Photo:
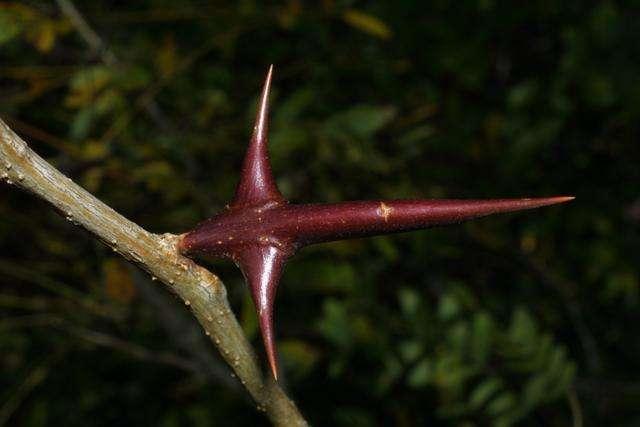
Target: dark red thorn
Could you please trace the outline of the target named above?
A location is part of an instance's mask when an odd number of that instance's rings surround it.
[[[310,244],[350,238],[402,232],[457,223],[493,214],[511,212],[561,203],[569,201],[573,197],[549,197],[551,198],[480,200],[429,200],[354,201],[331,204],[286,204],[263,207],[255,207],[226,211],[201,223],[182,239],[182,250],[188,255],[206,255],[236,259],[237,255],[253,245],[271,245],[290,255],[297,249]]]
[[[414,200],[358,201],[329,204],[292,205],[287,203],[278,190],[270,168],[267,145],[268,98],[273,67],[270,67],[261,96],[253,135],[242,168],[240,182],[230,208],[198,225],[195,229],[183,236],[179,246],[180,252],[186,256],[202,255],[233,259],[242,270],[250,289],[256,307],[265,348],[271,371],[277,381],[278,369],[273,323],[274,298],[285,261],[298,249],[309,244],[342,239],[400,232],[456,223],[488,215],[536,208],[570,201],[574,197],[556,197],[528,199],[468,200]]]
[[[268,152],[268,122],[269,108],[268,104],[273,70],[272,64],[268,71],[260,98],[252,137],[243,162],[240,181],[237,187],[235,197],[230,206],[264,205],[270,202],[280,202],[284,200],[276,185],[271,169]]]
[[[273,324],[273,310],[276,290],[288,254],[275,247],[268,245],[253,245],[240,252],[236,258],[237,263],[241,270],[250,288],[253,300],[256,308],[265,350],[272,374],[277,381],[278,375],[278,367]]]
[[[353,201],[334,204],[290,205],[286,207],[287,215],[277,215],[283,219],[274,218],[275,223],[288,220],[289,224],[278,227],[270,224],[273,229],[285,228],[292,229],[292,235],[280,236],[292,240],[299,246],[315,243],[358,237],[363,237],[408,231],[458,223],[492,214],[518,211],[566,202],[574,197],[548,197],[550,198],[477,200],[428,200]]]

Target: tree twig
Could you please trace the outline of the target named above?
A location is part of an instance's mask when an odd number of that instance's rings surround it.
[[[139,360],[168,365],[178,368],[185,371],[197,374],[199,370],[197,364],[190,360],[169,352],[163,351],[153,351],[137,344],[98,331],[72,326],[68,326],[63,324],[57,326],[61,329],[77,338],[97,346],[110,348],[119,351]]]
[[[53,293],[60,296],[61,302],[65,300],[95,315],[108,318],[119,318],[112,308],[85,295],[76,291],[71,287],[66,284],[50,278],[42,274],[35,273],[33,269],[27,268],[17,265],[12,261],[0,259],[0,274],[5,277],[9,277],[34,284]]]
[[[217,276],[177,252],[179,236],[170,234],[158,235],[150,233],[119,214],[76,184],[36,154],[0,119],[0,177],[6,181],[32,193],[48,202],[59,211],[72,223],[84,228],[118,253],[164,283],[183,300],[191,310],[256,403],[259,409],[264,410],[269,419],[276,425],[307,425],[305,421],[294,404],[276,383],[270,380],[265,381],[254,353],[228,303],[225,287]]]
[[[63,13],[69,20],[80,36],[93,51],[100,56],[102,60],[106,65],[113,66],[118,62],[112,51],[110,51],[104,42],[100,37],[91,27],[80,13],[72,2],[68,0],[56,0],[56,2]]]

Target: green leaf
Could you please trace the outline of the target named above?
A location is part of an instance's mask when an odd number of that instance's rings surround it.
[[[445,321],[452,320],[462,310],[458,301],[455,295],[451,294],[444,294],[440,300],[438,307],[438,316],[441,320]]]
[[[90,134],[94,121],[96,117],[96,112],[94,108],[90,106],[91,107],[84,108],[78,111],[73,120],[71,126],[70,131],[70,135],[71,139],[76,140],[81,140],[86,138]]]
[[[385,106],[359,105],[338,113],[328,119],[324,126],[324,130],[327,135],[340,138],[349,135],[363,139],[367,139],[371,137],[378,131],[388,124],[396,116],[396,108]]]
[[[317,350],[306,342],[299,340],[285,340],[279,344],[279,348],[284,363],[294,375],[298,378],[306,376],[315,366],[319,358],[319,354]]]
[[[550,401],[560,396],[565,395],[571,386],[575,378],[576,371],[577,369],[576,364],[572,362],[567,362],[563,367],[562,371],[556,379],[554,385],[548,389],[547,394],[545,398],[545,402]]]
[[[471,342],[471,356],[478,365],[483,365],[486,363],[489,356],[493,339],[493,332],[495,327],[493,321],[487,312],[480,312],[475,315],[473,320]]]
[[[433,370],[432,363],[429,359],[425,358],[416,365],[409,373],[407,378],[407,382],[410,387],[416,388],[420,388],[428,384],[431,380],[433,376]]]
[[[99,93],[111,82],[113,77],[112,72],[107,66],[99,65],[82,68],[74,74],[69,83],[70,89],[65,101],[65,105],[72,108],[92,107],[93,102]]]
[[[289,126],[292,122],[296,121],[313,102],[316,94],[312,89],[306,88],[304,89],[299,89],[281,103],[279,105],[273,120],[275,126]]]
[[[419,294],[412,288],[403,288],[398,291],[398,296],[400,307],[403,313],[409,318],[411,318],[415,316],[420,306],[421,302]]]
[[[508,95],[507,104],[512,109],[518,109],[523,108],[531,104],[538,91],[538,83],[532,80],[523,82],[517,85],[512,88]]]
[[[414,361],[421,355],[423,351],[423,347],[421,342],[417,341],[404,341],[399,344],[398,349],[401,356],[404,361],[410,363]]]
[[[467,353],[466,346],[468,342],[469,332],[469,326],[467,322],[460,321],[451,326],[448,331],[447,338],[448,343],[449,343],[454,351],[462,356],[463,354]]]
[[[12,13],[10,9],[4,9],[0,8],[0,45],[7,43],[22,33],[23,27],[20,20]]]
[[[513,393],[508,392],[501,393],[487,405],[486,412],[490,415],[496,416],[509,410],[516,406],[517,401]]]
[[[479,384],[473,391],[470,396],[469,401],[469,407],[474,410],[476,410],[483,406],[494,394],[498,392],[504,387],[504,383],[500,378],[494,377],[490,377]]]
[[[535,338],[537,331],[536,323],[529,313],[524,308],[519,308],[515,310],[512,321],[509,334],[512,341],[523,344],[532,342]]]
[[[388,25],[378,18],[367,13],[353,9],[348,9],[343,14],[343,18],[346,23],[359,30],[370,35],[383,39],[387,39],[391,38],[393,34],[392,31]]]
[[[547,374],[538,374],[528,380],[523,389],[522,396],[522,404],[525,410],[529,410],[533,408],[542,401],[546,393],[549,381]]]
[[[344,303],[338,301],[333,299],[327,299],[323,306],[323,316],[318,325],[319,329],[325,338],[337,346],[343,348],[351,347],[353,335],[351,329],[348,315]]]
[[[118,73],[114,75],[114,81],[119,88],[128,91],[143,88],[150,84],[152,79],[152,75],[146,68],[139,66],[131,66],[126,68],[120,69]]]

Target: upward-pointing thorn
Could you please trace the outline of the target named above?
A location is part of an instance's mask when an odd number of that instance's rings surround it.
[[[272,64],[268,71],[260,98],[252,137],[242,166],[240,181],[236,190],[236,194],[231,206],[265,205],[271,202],[279,202],[284,200],[276,185],[271,169],[268,152],[268,135],[269,95],[273,70]]]

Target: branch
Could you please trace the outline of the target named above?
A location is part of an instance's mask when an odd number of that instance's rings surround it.
[[[56,2],[63,13],[69,20],[81,37],[92,50],[99,55],[102,60],[106,65],[113,66],[118,62],[117,58],[100,37],[91,27],[70,0],[56,0]]]
[[[150,274],[153,278],[161,281],[180,297],[191,310],[210,338],[218,348],[222,356],[231,367],[258,406],[275,425],[307,425],[295,405],[275,382],[264,380],[255,355],[241,328],[231,310],[227,299],[225,287],[218,277],[189,259],[180,255],[177,250],[179,236],[170,234],[157,235],[149,232],[119,214],[65,176],[30,149],[4,122],[0,119],[0,177],[9,184],[13,184],[47,201],[74,224],[83,227],[112,249]]]
[[[169,352],[163,351],[153,351],[137,344],[97,331],[85,328],[64,325],[61,321],[60,329],[73,336],[96,346],[105,347],[119,351],[139,360],[167,365],[192,373],[196,374],[200,373],[197,364],[190,360]]]

